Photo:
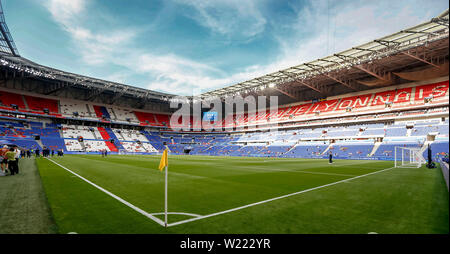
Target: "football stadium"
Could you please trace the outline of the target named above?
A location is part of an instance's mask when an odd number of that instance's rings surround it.
[[[2,170],[0,174],[0,234],[449,234],[448,156],[449,146],[449,11],[444,9],[427,20],[361,43],[356,38],[347,38],[352,46],[282,69],[191,95],[139,87],[130,82],[115,82],[62,70],[27,59],[13,39],[15,31],[7,27],[8,15],[4,8],[6,0],[0,8],[0,144],[2,151]],[[20,45],[32,45],[34,41],[21,41]]]

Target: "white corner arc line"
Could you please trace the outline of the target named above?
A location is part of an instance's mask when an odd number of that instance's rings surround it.
[[[201,215],[191,213],[177,212],[168,212],[167,214],[179,215],[183,215],[193,217],[200,217]],[[151,215],[163,215],[166,213],[162,212],[158,212],[160,213],[151,213]]]
[[[300,194],[319,189],[327,187],[356,179],[375,174],[383,172],[394,168],[396,167],[390,167],[392,168],[388,168],[373,172],[366,174],[353,177],[342,180],[335,182],[319,186],[304,190],[298,192],[292,193],[277,197],[261,201],[254,203],[223,211],[215,213],[194,218],[176,222],[168,224],[167,226],[169,227],[174,226],[207,218],[228,213],[243,209],[254,206],[262,204],[281,199]]]
[[[105,193],[115,199],[134,210],[150,219],[154,221],[162,226],[165,226],[165,223],[163,221],[149,213],[137,207],[121,198],[114,194],[99,186],[83,177],[63,166],[59,164],[51,159],[47,158],[50,161],[62,168],[86,182]]]

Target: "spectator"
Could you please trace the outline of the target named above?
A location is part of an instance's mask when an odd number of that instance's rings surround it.
[[[21,150],[16,146],[14,148],[14,152],[16,153],[15,157],[16,159],[17,165],[18,167],[18,162],[21,154]]]
[[[16,158],[16,154],[15,149],[11,147],[7,153],[6,152],[6,156],[8,161],[8,167],[11,174],[11,175],[18,174],[19,172],[18,166]]]

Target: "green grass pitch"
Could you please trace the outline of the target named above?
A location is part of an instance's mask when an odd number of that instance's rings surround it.
[[[330,166],[327,160],[255,158],[241,157],[169,156],[169,178],[168,197],[169,227],[162,226],[66,170],[68,169],[132,205],[162,220],[164,208],[164,173],[157,170],[160,156],[110,156],[106,158],[94,155],[69,155],[62,158],[52,158],[59,166],[47,159],[36,160],[45,195],[58,233],[76,232],[81,233],[254,233],[339,233],[364,234],[375,232],[383,234],[400,233],[449,233],[449,197],[440,169],[412,168],[393,168],[393,162],[339,160]],[[294,193],[298,194],[282,197]]]

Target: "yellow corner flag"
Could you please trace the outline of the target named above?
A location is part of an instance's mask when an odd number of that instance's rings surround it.
[[[168,167],[168,151],[167,147],[164,151],[162,156],[161,159],[159,166],[159,170],[162,171],[167,165]]]

